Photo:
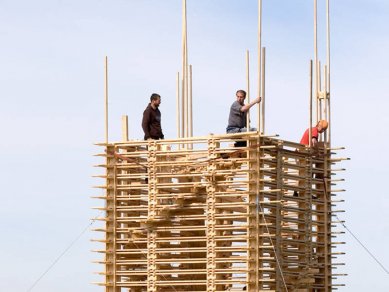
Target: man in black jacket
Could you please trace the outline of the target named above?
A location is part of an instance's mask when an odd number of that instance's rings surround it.
[[[149,139],[153,139],[157,140],[160,139],[164,139],[164,137],[161,126],[161,113],[158,108],[161,102],[161,98],[159,94],[153,93],[150,98],[150,102],[145,110],[143,114],[142,125],[143,130],[145,134],[144,138],[145,140]]]

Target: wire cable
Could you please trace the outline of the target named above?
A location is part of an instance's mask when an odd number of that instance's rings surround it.
[[[78,235],[65,249],[51,264],[40,276],[30,287],[27,291],[28,292],[33,290],[33,289],[48,272],[56,265],[59,261],[70,249],[82,236],[89,228],[92,224],[96,221],[103,211],[101,211],[96,217],[91,220],[91,221]]]
[[[350,234],[363,248],[374,260],[386,273],[387,274],[389,274],[389,271],[385,267],[373,254],[357,237],[344,223],[337,215],[337,214],[334,213],[334,215],[342,226],[347,230]],[[327,185],[326,178],[328,177],[323,177],[323,182],[325,193],[328,196],[326,197],[330,196],[330,195],[327,190]]]
[[[286,292],[288,292],[288,290],[284,276],[279,260],[277,255],[273,241],[271,238],[270,231],[268,227],[268,225],[265,217],[264,210],[262,207],[260,201],[259,204],[258,204],[260,208],[263,219],[264,220],[267,232],[269,235],[269,239],[271,243],[274,253],[275,258],[281,275],[284,286],[285,286]]]
[[[385,267],[370,251],[357,237],[344,223],[342,220],[341,221],[337,215],[338,214],[334,214],[335,216],[343,227],[347,230],[350,234],[364,249],[375,261],[378,265],[380,265],[382,269],[387,273],[385,274],[389,274],[389,272]]]

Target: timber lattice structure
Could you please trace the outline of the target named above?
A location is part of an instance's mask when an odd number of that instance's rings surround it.
[[[107,191],[99,198],[105,200],[105,216],[100,218],[106,226],[96,229],[104,233],[106,238],[96,240],[106,245],[99,252],[106,255],[100,262],[106,268],[102,273],[104,281],[97,284],[105,286],[105,291],[159,292],[166,291],[269,291],[331,291],[341,284],[336,284],[336,258],[340,252],[335,252],[337,230],[334,218],[336,203],[336,182],[342,180],[332,178],[340,170],[333,166],[342,158],[333,158],[336,153],[322,142],[317,153],[309,147],[253,132],[153,141],[130,141],[100,144],[106,150],[100,155],[106,158],[105,164],[98,165],[106,169],[105,184],[99,187]]]

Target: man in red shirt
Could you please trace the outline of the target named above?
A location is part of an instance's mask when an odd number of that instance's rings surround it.
[[[316,148],[318,143],[319,135],[320,134],[326,131],[328,127],[328,122],[325,120],[321,120],[317,123],[316,127],[312,127],[311,140],[311,147],[315,148],[315,150],[317,150]],[[309,145],[309,127],[304,133],[299,143],[307,146]],[[298,197],[299,193],[295,190],[293,194],[293,196]],[[316,162],[316,167],[322,168],[321,167],[323,166],[321,164],[317,163]],[[316,178],[322,178],[322,174],[316,174]],[[299,186],[303,184],[304,183],[299,182]],[[312,197],[315,198],[317,197]]]
[[[328,122],[325,120],[320,120],[315,127],[312,128],[312,137],[311,135],[312,140],[311,145],[312,147],[316,147],[318,140],[319,134],[325,132],[328,127]],[[304,133],[301,139],[300,144],[307,145],[309,145],[309,129],[307,129]]]

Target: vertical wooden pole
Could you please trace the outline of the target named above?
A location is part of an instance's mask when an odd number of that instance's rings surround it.
[[[127,182],[119,178],[119,175],[125,175],[129,173],[124,169],[117,169],[117,164],[115,159],[114,162],[115,162],[114,169],[114,243],[115,249],[114,264],[115,268],[114,270],[115,274],[115,278],[120,282],[121,277],[116,275],[118,272],[120,275],[120,268],[117,268],[117,255],[116,251],[117,241],[117,232],[116,228],[128,228],[129,224],[124,223],[120,223],[120,218],[124,217],[128,214],[117,209],[118,201],[118,196],[129,196],[128,191],[123,191]],[[128,142],[128,115],[122,115],[122,142]],[[115,284],[114,288],[120,292],[121,288],[116,286],[116,280],[115,280]],[[117,185],[120,184],[122,190],[118,192]],[[127,153],[127,149],[121,149],[121,153]],[[127,161],[123,163],[127,165]]]
[[[326,59],[327,66],[326,75],[326,81],[325,98],[328,99],[328,117],[326,117],[329,124],[327,130],[325,134],[327,145],[326,145],[329,149],[331,146],[331,110],[330,103],[331,99],[330,80],[330,31],[330,0],[326,0],[326,34],[327,42]],[[324,183],[326,184],[325,193],[325,200],[327,209],[325,210],[326,218],[326,228],[327,226],[326,235],[326,250],[327,254],[325,263],[327,268],[326,271],[326,279],[325,284],[328,288],[332,283],[332,272],[331,265],[332,267],[331,250],[331,216],[326,215],[331,213],[331,180],[328,184],[324,178]],[[331,165],[329,162],[331,158],[329,154],[328,159],[329,160],[325,160],[324,175],[331,177]],[[326,154],[331,152],[330,151],[326,151]]]
[[[257,49],[258,57],[258,78],[257,80],[258,84],[257,97],[261,96],[261,63],[262,33],[262,0],[258,0],[258,45]],[[259,291],[263,289],[264,283],[259,280],[264,275],[258,270],[263,263],[258,259],[263,256],[262,250],[260,253],[259,250],[259,245],[263,245],[263,242],[258,233],[257,234],[257,246],[256,250],[255,273],[255,285],[250,285],[253,289],[246,289],[249,291]],[[257,121],[258,139],[258,143],[262,142],[261,141],[260,136],[260,131],[261,127],[260,122],[260,109],[261,103],[258,103],[257,108]],[[257,185],[256,203],[257,211],[259,211],[259,205],[261,201],[260,195],[259,191],[261,186]],[[260,176],[259,157],[259,153],[257,153],[257,175]],[[257,225],[257,232],[259,232],[259,216],[258,214],[256,223]]]
[[[179,138],[181,137],[180,120],[180,76],[179,72],[177,72],[176,87],[176,120],[177,134],[177,138]]]
[[[182,90],[181,97],[181,136],[182,138],[185,137],[184,128],[185,130],[185,96],[184,98],[185,92],[185,88],[184,90],[185,83],[183,78],[182,76],[181,83],[181,92]],[[184,76],[184,73],[183,74]]]
[[[121,287],[117,287],[117,283],[118,279],[116,273],[116,166],[112,169],[106,168],[107,186],[114,185],[114,189],[106,188],[106,215],[105,213],[106,221],[105,227],[106,231],[106,271],[106,275],[105,279],[106,283],[105,292],[119,292]],[[116,163],[114,158],[109,157],[109,154],[114,152],[115,148],[108,145],[109,138],[108,133],[108,57],[105,55],[104,97],[105,95],[105,132],[106,154],[107,154],[106,161],[106,166],[111,165]]]
[[[328,127],[327,133],[328,137],[328,142],[331,146],[331,109],[330,105],[331,97],[331,92],[330,85],[331,87],[330,68],[330,0],[326,0],[326,6],[327,26],[326,33],[327,39],[327,68],[327,89],[326,94],[328,94],[328,116],[327,120],[329,124]]]
[[[184,89],[183,87],[184,93],[184,113],[183,115],[185,120],[184,122],[185,126],[184,131],[184,137],[188,137],[189,135],[189,106],[188,93],[189,89],[188,72],[189,71],[188,64],[188,57],[187,36],[187,11],[186,0],[183,0],[183,71]]]
[[[105,56],[105,68],[104,73],[105,71],[104,78],[104,90],[105,108],[105,143],[108,144],[108,138],[109,140],[108,133],[108,58],[109,57]]]
[[[124,142],[128,141],[128,117],[127,115],[123,115],[122,118],[122,141],[124,141]]]
[[[258,0],[258,88],[257,95],[260,96],[261,94],[261,53],[262,43],[261,39],[262,33],[262,0]],[[261,103],[258,103],[257,108],[257,116],[258,114],[257,127],[258,131],[260,132],[260,111]]]
[[[328,84],[327,66],[326,64],[324,67],[324,97],[323,102],[324,106],[323,113],[323,118],[328,121],[328,101],[327,97],[328,91],[327,92]],[[324,133],[324,142],[328,142],[328,134],[326,130]]]
[[[192,137],[193,135],[193,106],[192,102],[193,98],[192,77],[192,65],[189,65],[189,103],[188,101],[189,107],[189,114],[188,112],[189,118],[189,136]]]
[[[117,207],[117,167],[115,162],[115,165],[113,169],[113,195],[112,193],[113,199],[113,212],[112,225],[113,235],[112,233],[113,248],[109,251],[112,253],[113,281],[113,289],[112,291],[116,292],[120,292],[121,288],[117,286],[117,283],[120,282],[120,277],[117,276],[117,240],[116,242],[117,236]],[[114,151],[116,150],[114,147]]]
[[[262,124],[262,128],[261,133],[264,134],[265,132],[265,67],[266,51],[265,47],[262,48],[261,73],[261,98],[262,96],[261,107],[262,111],[261,114]]]
[[[313,67],[312,60],[310,60],[310,87],[309,106],[309,143],[309,147],[313,146],[312,145],[312,111],[313,103],[312,105],[313,95]]]
[[[188,74],[187,68],[186,57],[186,44],[185,42],[184,57],[185,59],[184,64],[185,62],[184,68],[185,72],[184,77],[184,91],[185,89],[184,97],[185,101],[184,102],[184,108],[185,114],[184,112],[185,122],[184,137],[188,137],[189,136],[188,127],[188,106],[189,108],[188,101],[188,78],[187,74]]]
[[[321,95],[322,89],[322,84],[321,80],[322,76],[321,71],[321,63],[319,60],[318,65],[318,94],[317,101],[318,105],[317,114],[318,120],[321,120],[322,118],[322,114],[323,106],[322,108],[323,101],[320,95]]]
[[[185,114],[186,118],[185,124],[186,122],[186,137],[189,137],[190,135],[189,124],[189,79],[188,75],[189,75],[188,55],[187,33],[187,23],[186,4],[185,6],[185,71],[186,69],[185,76],[185,86],[186,110],[185,108],[186,112]]]
[[[246,50],[246,85],[247,97],[246,95],[247,100],[247,104],[251,103],[250,102],[250,72],[249,74],[250,69],[249,60],[249,50]],[[250,111],[247,111],[246,120],[246,125],[247,131],[250,131]]]
[[[318,102],[318,56],[317,37],[317,0],[314,0],[314,62],[315,82],[315,89],[314,93],[316,104],[316,119],[315,123],[317,123],[318,119],[318,114],[317,116],[318,108],[317,100]]]
[[[106,271],[105,280],[105,292],[119,292],[121,288],[116,285],[120,280],[120,276],[117,276],[116,261],[116,252],[117,248],[116,241],[116,190],[117,192],[116,183],[117,176],[116,169],[116,163],[115,158],[111,156],[107,156],[106,159],[107,166],[110,165],[114,167],[106,167],[106,203],[105,210],[106,208],[105,223],[105,242],[106,240],[105,247],[105,273]],[[115,147],[112,145],[107,145],[106,148],[107,153],[112,153],[115,151]]]
[[[108,153],[109,149],[108,146],[108,59],[105,55],[104,64],[104,101],[105,123],[105,140],[106,146],[105,151],[107,155],[106,158],[106,166],[109,162]],[[112,261],[112,256],[107,252],[112,249],[112,245],[109,240],[112,240],[112,235],[108,231],[111,226],[112,226],[112,222],[110,222],[110,215],[108,209],[110,202],[108,198],[110,194],[108,188],[105,189],[107,199],[106,202],[106,208],[105,215],[106,219],[105,228],[106,228],[105,239],[106,243],[105,246],[106,251],[105,256],[105,262],[109,262]],[[111,276],[112,272],[112,265],[105,264],[105,269],[106,274],[105,279],[105,286],[106,284],[105,291],[110,292],[113,290],[108,285],[112,280]],[[106,170],[107,186],[109,182],[109,171],[106,167]]]
[[[186,137],[187,133],[186,132],[186,109],[187,105],[186,94],[186,58],[185,54],[186,48],[185,32],[186,28],[186,0],[183,0],[183,6],[182,15],[183,19],[182,26],[182,75],[182,137]]]

